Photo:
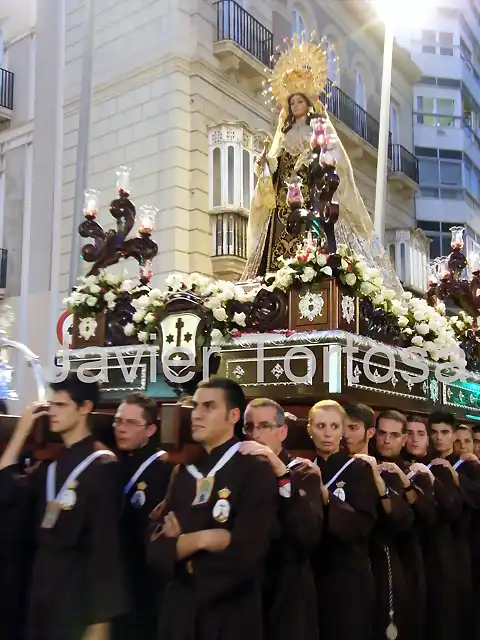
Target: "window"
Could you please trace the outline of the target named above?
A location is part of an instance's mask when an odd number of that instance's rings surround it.
[[[328,78],[338,86],[340,83],[340,79],[338,65],[336,48],[333,41],[326,41],[326,52],[328,68]]]
[[[429,126],[448,127],[455,127],[455,100],[453,99],[426,97],[422,96],[417,96],[417,124],[424,124]]]
[[[444,55],[453,56],[453,33],[439,32],[440,55]]]
[[[355,101],[362,109],[366,110],[367,106],[366,92],[363,74],[360,70],[356,70],[355,75]]]
[[[400,140],[399,129],[399,115],[398,108],[395,104],[391,104],[390,109],[390,129],[392,136],[392,144],[399,144]]]
[[[438,184],[439,177],[438,174],[438,159],[429,159],[419,158],[419,178],[420,184]]]
[[[433,30],[422,30],[422,53],[437,54],[448,56],[453,56],[453,33],[447,32],[437,32]]]
[[[462,186],[462,164],[458,162],[450,161],[440,161],[440,182],[441,184],[457,186]]]
[[[300,12],[294,8],[292,16],[292,35],[295,33],[299,35],[306,30],[305,22]]]

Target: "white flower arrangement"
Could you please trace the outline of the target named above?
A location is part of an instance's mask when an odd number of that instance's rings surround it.
[[[125,274],[120,277],[102,270],[98,275],[93,275],[79,278],[79,284],[69,297],[65,298],[63,301],[74,313],[83,318],[95,315],[105,309],[113,310],[115,308],[118,295],[122,292],[131,291],[133,287],[133,282],[127,279]]]
[[[79,323],[78,330],[79,334],[83,339],[87,341],[94,337],[98,325],[96,320],[92,317],[87,316],[82,319]]]

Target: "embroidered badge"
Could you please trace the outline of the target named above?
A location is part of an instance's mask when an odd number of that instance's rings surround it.
[[[278,488],[280,496],[286,498],[290,498],[291,496],[291,482],[289,478],[283,478],[279,480],[278,484]]]
[[[230,491],[226,488],[225,488],[218,491],[218,496],[219,498],[215,504],[212,513],[214,519],[218,522],[223,524],[228,520],[230,513],[231,506],[227,498],[230,496]]]
[[[338,498],[343,501],[345,501],[346,497],[346,495],[343,487],[345,486],[345,482],[341,481],[336,483],[336,488],[332,495],[334,495]]]

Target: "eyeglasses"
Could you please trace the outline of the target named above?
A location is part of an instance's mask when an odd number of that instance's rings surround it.
[[[245,435],[251,435],[255,430],[262,431],[272,430],[280,427],[274,423],[264,422],[258,423],[256,426],[254,423],[246,422],[242,430]]]
[[[113,422],[113,426],[114,428],[118,428],[122,426],[129,428],[142,427],[147,427],[146,423],[142,423],[135,420],[128,419],[124,420],[119,418],[115,418]]]

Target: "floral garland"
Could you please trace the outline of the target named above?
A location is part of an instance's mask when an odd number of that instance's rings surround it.
[[[172,274],[166,279],[167,291],[145,288],[143,295],[132,296],[131,303],[134,309],[132,320],[124,328],[126,337],[136,336],[139,341],[145,343],[156,339],[158,332],[158,317],[168,296],[174,292],[189,291],[199,296],[205,307],[212,311],[213,319],[212,339],[217,340],[227,334],[235,335],[246,327],[246,314],[235,310],[235,302],[242,303],[252,302],[261,289],[272,291],[277,288],[286,292],[296,284],[307,284],[329,277],[335,277],[357,297],[368,299],[375,309],[380,309],[394,317],[402,338],[408,344],[424,349],[433,361],[455,361],[460,358],[460,342],[473,339],[480,343],[480,318],[475,320],[462,311],[456,316],[446,317],[444,304],[440,303],[433,309],[425,299],[415,297],[408,291],[399,298],[396,292],[385,287],[379,271],[368,266],[363,258],[345,245],[339,245],[335,254],[327,255],[313,241],[305,242],[294,257],[282,260],[282,266],[278,271],[252,282],[248,288],[229,281],[220,280],[216,281],[197,273],[188,275]],[[82,320],[80,328],[82,337],[94,335],[96,327],[95,314],[105,309],[114,310],[120,292],[133,292],[132,281],[102,272],[98,275],[80,279],[80,285],[65,301]]]

